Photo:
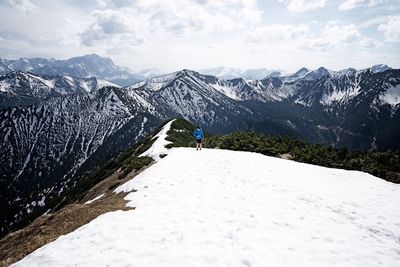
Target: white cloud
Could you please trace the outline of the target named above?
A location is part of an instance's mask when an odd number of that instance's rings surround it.
[[[328,0],[279,0],[279,2],[283,2],[287,7],[289,11],[296,13],[297,13],[318,9],[324,7],[327,1]]]
[[[382,24],[386,22],[387,20],[387,16],[380,16],[378,17],[374,17],[374,18],[363,21],[362,22],[357,24],[358,28],[367,28],[378,24]]]
[[[96,0],[98,10],[92,13],[96,20],[85,32],[82,38],[85,44],[91,44],[91,40],[100,40],[117,31],[124,32],[132,32],[132,29],[128,29],[127,25],[140,25],[136,30],[135,35],[155,34],[157,33],[161,35],[168,34],[179,36],[183,36],[201,32],[220,32],[251,27],[262,21],[262,11],[259,9],[255,0],[216,0],[210,1],[202,0],[142,0],[132,1],[120,0],[116,1],[108,0]]]
[[[258,43],[267,41],[271,41],[273,42],[277,41],[292,40],[300,37],[304,37],[309,31],[308,25],[302,24],[298,25],[294,25],[286,24],[287,25],[279,24],[274,24],[270,25],[265,25],[257,28],[252,31],[246,32],[244,35],[244,39],[249,42]]]
[[[106,8],[119,8],[129,6],[133,3],[132,2],[131,0],[96,0],[96,2],[97,6],[101,8],[101,7]]]
[[[143,16],[147,16],[149,22],[153,29],[160,28],[168,32],[174,33],[179,35],[188,31],[204,31],[211,32],[215,31],[219,32],[229,30],[236,28],[243,28],[261,22],[262,11],[258,9],[256,0],[220,0],[206,1],[184,0],[146,0],[136,2],[138,3],[133,6],[138,9]]]
[[[353,24],[349,24],[345,25],[335,21],[331,21],[324,26],[321,32],[318,36],[308,39],[304,45],[311,48],[326,49],[334,47],[339,45],[344,44],[350,43],[362,37],[356,26]]]
[[[390,18],[389,16],[387,23],[378,25],[378,31],[382,31],[384,34],[385,40],[388,42],[400,42],[400,16],[391,16]]]
[[[130,42],[136,44],[140,44],[144,42],[144,39],[137,32],[134,21],[130,19],[130,18],[126,13],[114,11],[115,10],[97,10],[93,12],[93,15],[97,20],[87,28],[81,35],[81,39],[83,44],[87,46],[93,46],[98,41],[100,41],[117,36],[122,34],[126,37],[125,41]]]
[[[345,11],[347,11],[355,8],[361,6],[375,7],[378,3],[383,2],[383,0],[342,0],[342,2],[339,6],[339,9]]]
[[[380,42],[370,38],[367,38],[363,37],[360,41],[360,46],[363,48],[367,49],[381,47],[383,44]]]
[[[364,47],[370,46],[368,47],[378,46],[378,42],[371,39],[366,38],[362,36],[357,27],[353,24],[344,24],[339,21],[330,21],[318,32],[311,31],[310,25],[304,24],[275,24],[260,26],[251,31],[246,32],[243,37],[248,43],[261,44],[276,44],[281,46],[290,44],[291,47],[297,47],[299,48],[324,50],[352,43],[361,45]]]
[[[25,14],[29,14],[35,11],[38,8],[29,0],[8,0],[8,3],[10,7],[15,9]]]
[[[339,5],[349,1],[281,0],[281,8],[276,8],[277,0],[175,0],[4,0],[0,0],[0,57],[8,58],[38,56],[64,58],[90,53],[96,53],[103,56],[111,56],[117,64],[128,66],[135,70],[147,67],[157,67],[171,71],[181,68],[204,68],[223,65],[245,68],[250,67],[273,67],[285,69],[289,66],[339,66],[345,68],[355,63],[360,64],[383,62],[388,65],[399,66],[398,48],[389,42],[398,42],[399,37],[397,20],[388,18],[389,14],[397,14],[400,9],[399,0],[375,0],[376,7],[367,9],[371,1],[357,2],[356,7],[366,7],[351,9],[345,13],[339,11]],[[308,10],[317,12],[300,13]],[[386,4],[377,5],[381,1]],[[336,18],[335,22],[328,21]]]

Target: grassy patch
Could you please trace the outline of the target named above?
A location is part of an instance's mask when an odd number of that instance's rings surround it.
[[[133,157],[129,158],[125,161],[124,162],[121,168],[122,168],[122,171],[118,178],[122,179],[125,178],[130,172],[139,170],[143,167],[148,165],[153,161],[152,158],[145,156],[143,157]]]
[[[193,124],[183,119],[176,119],[171,125],[170,129],[167,133],[168,137],[165,139],[173,143],[167,145],[166,147],[168,148],[177,147],[195,147],[194,139],[193,134],[195,127]],[[205,143],[208,139],[211,135],[203,129],[205,137]],[[207,146],[207,143],[204,144]]]

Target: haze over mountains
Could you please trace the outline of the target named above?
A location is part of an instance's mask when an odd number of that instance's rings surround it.
[[[37,58],[22,58],[14,60],[0,59],[0,74],[3,75],[13,71],[31,72],[35,74],[46,75],[62,75],[83,78],[96,77],[123,86],[129,85],[144,78],[144,77],[136,74],[128,68],[116,66],[110,58],[101,57],[95,54],[85,55],[86,56],[75,57],[64,60]]]
[[[119,152],[131,146],[160,124],[162,120],[180,117],[201,125],[212,133],[225,133],[237,130],[255,131],[275,135],[291,135],[310,142],[339,147],[345,146],[351,150],[360,149],[400,149],[400,70],[378,65],[362,70],[348,69],[340,71],[331,71],[322,67],[315,70],[301,69],[294,74],[284,75],[277,72],[271,72],[260,79],[237,78],[226,79],[189,70],[184,70],[143,80],[122,88],[107,81],[87,75],[116,78],[112,81],[127,81],[135,76],[130,72],[113,64],[110,60],[91,55],[84,57],[89,63],[74,63],[77,59],[64,61],[36,59],[9,61],[2,60],[4,71],[12,71],[0,76],[0,163],[2,170],[0,174],[1,204],[5,208],[1,214],[2,234],[45,211],[52,201],[61,198],[67,189],[73,187],[80,176],[112,158]]]

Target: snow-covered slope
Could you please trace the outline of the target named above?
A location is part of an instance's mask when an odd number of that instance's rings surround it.
[[[218,83],[218,77],[203,75],[193,71],[185,69],[177,72],[149,79],[127,87],[127,89],[133,92],[154,105],[160,114],[164,114],[165,118],[182,117],[190,121],[213,127],[231,127],[236,122],[252,115],[251,111],[242,105],[215,88],[213,86]]]
[[[360,172],[326,168],[269,157],[254,153],[219,150],[206,150],[198,151],[188,148],[171,149],[167,156],[132,180],[117,188],[116,192],[132,192],[125,196],[133,210],[107,213],[78,229],[37,250],[13,266],[240,266],[397,266],[400,261],[400,206],[400,186]]]
[[[141,157],[146,156],[152,157],[154,161],[159,161],[160,159],[160,155],[165,154],[167,153],[167,149],[165,146],[172,142],[166,141],[167,133],[170,129],[171,125],[172,124],[174,120],[171,120],[162,128],[160,132],[153,137],[155,140],[151,147],[140,155]]]

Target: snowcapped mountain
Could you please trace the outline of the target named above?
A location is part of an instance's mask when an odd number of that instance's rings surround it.
[[[310,71],[310,70],[304,67],[303,67],[296,72],[292,74],[285,76],[284,77],[285,81],[291,82],[305,77]]]
[[[198,71],[203,74],[215,76],[222,79],[228,79],[241,78],[255,80],[259,80],[276,71],[265,69],[267,68],[251,69],[242,69],[236,68],[220,67],[216,67],[218,68],[202,69]]]
[[[133,209],[105,213],[71,233],[64,235],[30,254],[13,266],[62,266],[66,265],[83,266],[115,265],[128,266],[264,266],[267,261],[270,266],[375,266],[378,262],[384,266],[395,266],[400,260],[398,239],[400,214],[397,204],[400,200],[400,187],[365,173],[327,168],[270,157],[255,153],[233,151],[217,149],[206,149],[199,151],[189,148],[172,148],[167,156],[108,194],[119,196],[127,201],[126,207]],[[98,205],[108,203],[97,196]],[[192,165],[207,166],[200,170]]]
[[[336,146],[345,146],[351,149],[378,148],[400,148],[400,144],[396,139],[399,133],[394,126],[399,119],[400,107],[399,96],[400,70],[388,70],[384,72],[375,72],[371,69],[361,70],[349,69],[333,72],[322,67],[315,70],[301,69],[291,76],[270,77],[260,80],[247,80],[240,78],[227,80],[186,70],[146,80],[128,87],[128,90],[133,90],[160,109],[160,113],[172,116],[181,116],[189,120],[208,126],[218,125],[213,129],[218,132],[222,131],[221,126],[231,125],[230,129],[245,129],[261,131],[267,133],[296,135],[309,141]],[[215,123],[226,116],[225,123]],[[216,119],[215,114],[225,114]]]
[[[105,86],[111,86],[118,87],[118,85],[93,77],[89,78],[77,78],[69,76],[56,75],[56,76],[32,74],[33,73],[17,72],[13,72],[0,76],[0,109],[2,108],[21,105],[30,105],[48,97],[52,97],[71,94],[82,93],[87,93],[96,91]]]
[[[188,85],[190,89],[195,88],[199,89],[203,88],[202,92],[205,96],[209,94],[216,97],[216,99],[220,98],[220,94],[215,94],[215,90],[232,100],[239,101],[256,100],[261,102],[280,100],[288,96],[289,87],[284,87],[285,91],[280,90],[282,83],[280,79],[272,78],[260,80],[248,80],[241,78],[228,79],[228,80],[219,78],[214,76],[201,74],[197,72],[189,70],[183,70],[169,74],[151,78],[137,83],[127,87],[128,90],[149,91],[156,92],[166,88],[173,88],[180,85],[175,83],[177,80],[181,80],[181,82]]]
[[[325,76],[329,76],[330,74],[330,73],[326,68],[322,67],[319,68],[315,70],[311,71],[304,76],[304,79],[309,80],[317,80]]]
[[[30,217],[34,218],[36,214],[46,211],[46,203],[53,203],[63,197],[63,193],[73,185],[81,174],[98,166],[108,160],[119,152],[131,146],[160,123],[159,115],[151,104],[133,92],[111,87],[105,87],[95,92],[87,94],[74,94],[63,97],[52,97],[28,107],[14,107],[0,111],[0,165],[2,166],[0,174],[0,202],[2,207],[0,216],[2,228],[1,233],[16,227]]]
[[[375,65],[370,68],[371,72],[376,73],[382,72],[393,69],[384,64],[378,64],[376,65]]]
[[[78,57],[74,57],[69,59],[63,60],[36,58],[22,58],[14,60],[0,59],[0,75],[3,75],[15,71],[29,72],[44,75],[52,75],[54,76],[59,75],[83,78],[95,77],[112,82],[121,86],[125,86],[143,79],[143,77],[134,73],[129,69],[124,67],[116,66],[110,58],[101,57],[95,54]]]
[[[128,91],[133,91],[154,105],[159,113],[166,118],[177,117],[182,117],[190,121],[205,125],[217,131],[223,127],[230,129],[237,129],[237,125],[239,121],[253,115],[253,112],[236,101],[228,97],[223,93],[213,87],[219,80],[215,76],[202,75],[196,72],[188,70],[183,70],[174,73],[152,78],[127,87]]]
[[[281,78],[287,82],[291,82],[296,81],[301,79],[306,80],[317,80],[324,76],[328,76],[334,73],[333,71],[330,71],[323,67],[319,67],[319,68],[314,70],[310,70],[304,67],[295,72],[295,73],[284,76]]]
[[[214,76],[223,79],[230,79],[235,78],[242,77],[242,70],[235,68],[221,67],[223,66],[219,67],[206,69],[200,69],[199,72],[204,74]]]
[[[389,70],[382,72],[375,72],[371,69],[357,71],[353,69],[349,69],[337,72],[329,72],[325,69],[319,69],[319,71],[311,72],[304,77],[293,82],[283,81],[281,90],[288,86],[292,93],[289,97],[283,100],[282,104],[286,103],[288,108],[297,114],[296,119],[300,118],[309,125],[308,130],[303,128],[300,132],[308,132],[306,139],[310,141],[315,140],[319,143],[340,147],[345,146],[351,149],[358,149],[373,148],[378,149],[400,149],[399,132],[396,126],[400,120],[400,100],[399,96],[400,76],[400,70]],[[307,78],[311,73],[312,79]]]
[[[400,70],[390,70],[376,73],[369,69],[358,71],[351,69],[331,73],[322,67],[314,71],[300,70],[295,75],[302,78],[293,80],[286,77],[271,77],[260,80],[246,80],[242,78],[226,80],[188,70],[184,70],[142,81],[125,88],[134,98],[126,101],[138,101],[148,107],[160,119],[175,117],[182,117],[190,121],[201,124],[216,132],[226,132],[234,130],[256,130],[271,134],[290,134],[311,141],[334,146],[346,146],[351,149],[377,148],[382,149],[390,148],[397,149],[400,145],[396,139],[399,133],[394,126],[399,119],[400,95],[399,91],[400,77]],[[37,81],[27,74],[23,74],[24,80],[30,85],[26,88],[36,88],[36,82],[42,86],[55,83],[52,79],[46,80],[42,77]],[[70,81],[64,77],[59,77],[66,85]],[[73,90],[88,91],[85,87]],[[44,92],[58,92],[47,88]],[[64,91],[72,91],[62,86]]]

